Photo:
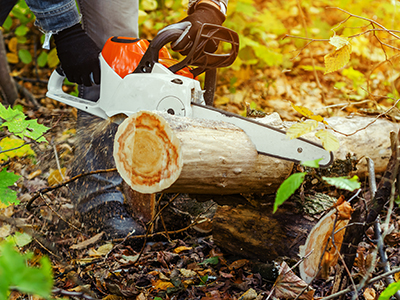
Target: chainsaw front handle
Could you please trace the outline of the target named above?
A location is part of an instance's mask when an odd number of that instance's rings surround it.
[[[195,77],[208,70],[229,66],[234,62],[238,54],[239,48],[239,38],[236,32],[225,27],[213,24],[204,23],[198,32],[190,52],[183,60],[170,67],[169,70],[174,73],[186,67],[191,66],[198,67],[190,71]],[[159,52],[161,48],[171,42],[175,42],[188,32],[183,27],[173,26],[169,26],[159,32],[155,38],[151,42],[134,73],[150,73],[155,63],[158,63],[159,57]],[[230,49],[228,53],[209,53],[205,49],[208,42],[213,42],[218,45],[220,42],[225,43],[230,45]]]

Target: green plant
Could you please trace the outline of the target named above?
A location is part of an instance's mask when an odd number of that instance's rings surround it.
[[[295,173],[289,176],[280,186],[276,194],[273,212],[275,213],[280,205],[282,205],[301,185],[303,183],[308,172],[302,172],[298,173]],[[321,177],[325,182],[340,189],[343,189],[351,191],[360,188],[361,184],[358,182],[358,178],[356,175],[351,178],[343,177]],[[318,160],[302,162],[301,165],[308,167],[315,168],[319,168]]]
[[[32,253],[21,254],[15,248],[13,242],[1,242],[0,247],[0,300],[4,300],[8,299],[10,289],[21,291],[20,292],[37,295],[45,298],[49,298],[53,284],[52,270],[50,262],[47,257],[42,257],[40,260],[40,268],[29,266],[29,262],[33,257]]]
[[[6,129],[15,136],[10,137],[6,137],[0,140],[0,162],[12,158],[16,156],[20,157],[30,155],[35,155],[29,144],[24,141],[26,138],[36,142],[47,142],[43,135],[48,129],[48,127],[37,123],[37,120],[26,120],[25,114],[18,108],[14,109],[10,107],[6,108],[0,103],[0,128],[8,128]],[[7,205],[19,203],[16,196],[16,192],[10,189],[19,178],[20,176],[6,170],[8,168],[0,168],[0,203]]]

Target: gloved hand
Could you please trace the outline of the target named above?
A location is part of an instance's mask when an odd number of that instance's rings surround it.
[[[54,35],[57,52],[63,70],[70,82],[73,82],[87,86],[91,86],[93,83],[98,84],[100,83],[100,65],[99,56],[100,50],[91,38],[85,33],[80,24],[77,24],[69,28],[65,29]]]
[[[225,15],[217,8],[211,4],[202,2],[195,6],[194,12],[179,22],[176,27],[186,24],[187,34],[186,30],[178,40],[171,44],[173,50],[179,52],[184,55],[187,55],[190,51],[198,31],[204,23],[209,23],[217,25],[221,25],[225,20]],[[218,46],[214,42],[209,42],[206,47],[205,50],[212,53],[216,51]],[[171,27],[175,27],[172,24]]]

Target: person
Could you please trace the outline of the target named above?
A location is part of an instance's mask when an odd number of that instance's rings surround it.
[[[138,24],[139,0],[78,0],[79,14],[75,0],[24,0],[36,17],[35,23],[45,34],[45,47],[49,46],[50,37],[53,36],[62,68],[69,81],[79,84],[79,96],[95,102],[99,96],[99,85],[101,78],[101,71],[99,65],[99,52],[109,37],[114,36],[139,37]],[[73,194],[73,201],[83,224],[99,231],[104,231],[108,239],[123,238],[130,234],[144,234],[144,227],[128,213],[124,205],[124,196],[119,187],[123,181],[116,171],[88,176],[74,182],[68,186]],[[112,158],[113,138],[117,129],[116,125],[109,126],[100,134],[92,134],[99,120],[95,117],[79,111],[77,123],[78,133],[81,137],[80,142],[76,147],[76,155],[77,159],[71,172],[75,175],[95,170],[111,169],[115,166]],[[182,28],[183,34],[172,44],[172,49],[186,55],[189,51],[197,31],[203,23],[212,23],[220,26],[225,21],[228,0],[189,0],[187,17],[176,24],[171,24],[169,28]],[[0,0],[0,27],[17,1],[18,0]]]

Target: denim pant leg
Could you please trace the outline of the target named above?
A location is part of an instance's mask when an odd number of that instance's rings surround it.
[[[138,37],[138,0],[77,0],[82,14],[82,20],[84,28],[88,34],[101,49],[107,39],[113,35],[132,37]],[[106,126],[102,126],[105,122],[101,119],[80,111],[78,114],[77,130],[78,140],[76,147],[76,158],[71,175],[76,175],[91,171],[114,168],[115,164],[112,154],[114,138],[117,127],[114,123]],[[124,198],[118,187],[122,182],[122,178],[116,172],[93,175],[81,178],[72,184],[70,186],[78,212],[82,214],[103,203],[109,201],[116,201],[123,202]],[[79,86],[80,97],[94,101],[98,99],[100,90],[98,86],[89,87]]]

